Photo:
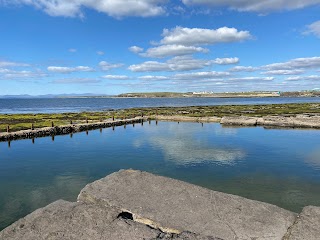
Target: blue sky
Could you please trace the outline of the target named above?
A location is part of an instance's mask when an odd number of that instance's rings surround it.
[[[286,91],[319,89],[320,83],[320,0],[260,0],[117,0],[0,0],[0,95],[13,94],[29,94],[33,95],[71,93],[115,94],[129,92],[174,91],[182,92],[193,91],[209,91],[218,92],[268,90]]]

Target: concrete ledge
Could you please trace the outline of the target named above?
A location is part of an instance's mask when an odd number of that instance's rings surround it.
[[[300,240],[304,239],[309,240],[319,240],[320,238],[320,207],[309,206],[304,208],[294,224],[289,230],[285,237],[284,236],[283,240]]]
[[[167,121],[173,121],[190,122],[214,122],[219,123],[221,120],[221,118],[217,117],[197,117],[179,116],[166,116],[158,115],[160,116],[156,116],[156,120]]]
[[[278,127],[291,128],[316,128],[314,129],[320,128],[320,116],[299,115],[294,117],[278,116],[266,116],[261,118],[255,117],[247,117],[243,116],[233,117],[223,117],[220,122],[221,124],[226,125],[252,126]]]
[[[226,125],[233,125],[250,126],[256,126],[257,124],[258,118],[252,117],[247,117],[242,116],[238,117],[223,117],[220,122],[221,124]]]
[[[132,213],[136,221],[146,223],[162,230],[177,233],[186,230],[199,234],[209,236],[215,236],[224,239],[280,239],[286,234],[287,230],[295,221],[296,215],[293,213],[270,204],[259,202],[228,194],[209,190],[204,188],[176,180],[159,176],[144,172],[129,170],[115,173],[86,186],[81,192],[78,198],[80,202],[99,204],[105,206],[115,206]]]
[[[214,191],[180,181],[135,170],[122,170],[104,178],[87,185],[79,194],[77,204],[60,200],[34,212],[16,222],[0,232],[0,239],[16,240],[59,239],[108,239],[112,240],[129,239],[178,239],[201,240],[219,240],[224,239],[251,240],[256,239],[293,240],[302,239],[315,240],[320,238],[320,207],[305,207],[300,215],[291,212],[270,204],[251,200],[241,197]]]
[[[119,126],[127,124],[139,123],[147,120],[147,118],[137,117],[136,118],[130,119],[112,121],[92,123],[78,124],[73,124],[62,126],[49,127],[36,129],[32,130],[25,130],[14,132],[4,133],[0,133],[0,141],[8,141],[20,139],[28,139],[32,138],[49,136],[54,135],[61,135],[90,130],[102,128],[106,128],[114,126]]]
[[[180,239],[203,240],[216,239],[197,235],[192,233],[184,232],[180,234],[170,234],[161,232],[157,229],[153,229],[143,224],[138,223],[126,218],[121,215],[121,210],[117,208],[108,206],[102,207],[96,205],[80,203],[73,203],[60,200],[51,204],[44,208],[39,209],[0,232],[0,239],[7,240],[38,240],[42,239],[59,240],[65,239],[84,240],[106,240],[104,239],[116,240],[133,239],[131,240],[150,239]]]

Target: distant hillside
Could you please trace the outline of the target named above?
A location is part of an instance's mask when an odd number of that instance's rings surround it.
[[[128,97],[145,98],[158,98],[165,97],[169,98],[180,97],[192,97],[193,93],[187,93],[169,92],[151,92],[147,93],[125,93],[117,95],[117,97]]]

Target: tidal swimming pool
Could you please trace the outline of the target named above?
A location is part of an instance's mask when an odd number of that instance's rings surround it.
[[[250,128],[226,128],[214,123],[193,123],[159,122],[154,121],[150,123],[130,125],[114,128],[110,128],[68,135],[17,141],[10,142],[10,148],[6,142],[0,143],[0,229],[38,208],[46,205],[58,199],[75,201],[81,189],[88,183],[121,169],[132,168],[178,179],[219,191],[230,193],[274,204],[298,213],[305,205],[313,205],[320,206],[320,130],[282,129],[265,129],[260,127]]]

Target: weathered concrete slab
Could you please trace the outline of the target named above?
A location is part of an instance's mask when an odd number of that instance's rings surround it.
[[[267,116],[262,118],[264,119],[258,123],[262,124],[260,125],[267,126],[284,127],[290,127],[290,128],[294,127],[293,119],[292,117],[274,116]]]
[[[296,116],[275,116],[255,117],[237,116],[231,117],[233,116],[223,117],[220,122],[220,123],[224,125],[247,126],[260,126],[273,127],[280,128],[278,127],[289,128],[320,128],[320,116],[298,115]]]
[[[306,128],[320,128],[320,116],[305,116],[301,115],[294,118],[293,121],[295,127]]]
[[[0,239],[7,240],[35,240],[42,239],[59,240],[63,239],[86,240],[100,240],[105,239],[116,240],[133,239],[131,240],[152,239],[179,239],[202,240],[219,239],[200,236],[192,233],[184,232],[178,235],[164,233],[156,229],[153,229],[145,225],[133,221],[129,219],[124,219],[118,216],[121,211],[117,208],[108,206],[104,207],[97,205],[78,203],[73,203],[60,200],[51,204],[44,208],[39,209],[0,232]]]
[[[220,117],[197,117],[179,116],[156,116],[157,121],[158,120],[167,121],[173,121],[190,122],[214,122],[218,123],[222,120],[221,119]]]
[[[302,212],[297,219],[296,223],[292,226],[288,232],[288,233],[284,238],[284,240],[319,240],[320,238],[320,207],[309,206],[304,208]]]
[[[229,117],[224,117],[222,118],[220,123],[226,125],[234,125],[251,126],[256,126],[258,118],[256,117],[252,117],[238,116],[234,117],[228,116]]]
[[[259,202],[228,194],[213,191],[180,181],[151,174],[145,172],[130,170],[124,170],[113,174],[86,186],[81,192],[77,199],[81,202],[92,203],[108,206],[116,206],[133,214],[133,220],[141,222],[162,230],[172,232],[188,231],[207,236],[215,236],[224,239],[281,239],[286,234],[287,230],[295,221],[295,214],[270,204]]]

